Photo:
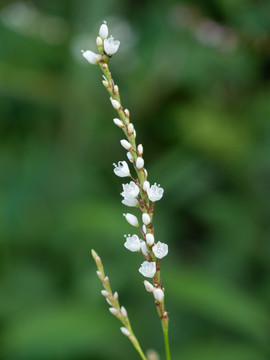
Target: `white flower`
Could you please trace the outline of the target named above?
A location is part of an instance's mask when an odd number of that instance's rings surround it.
[[[111,36],[109,38],[104,40],[104,49],[107,55],[111,56],[111,55],[115,54],[118,50],[120,43],[120,41],[116,40]]]
[[[128,127],[128,131],[129,133],[133,133],[134,131],[134,125],[131,123],[129,123]]]
[[[141,240],[140,242],[141,252],[142,252],[144,256],[148,256],[148,249],[146,245],[145,241]]]
[[[121,306],[121,312],[124,317],[128,316],[127,315],[127,312],[124,306]]]
[[[151,278],[155,275],[156,271],[156,264],[157,263],[153,262],[144,261],[139,269],[139,271],[143,276]]]
[[[120,194],[126,199],[133,199],[137,197],[139,193],[139,188],[135,183],[134,181],[130,181],[130,183],[122,185],[124,191]]]
[[[143,168],[144,164],[144,161],[142,157],[138,157],[136,161],[136,167],[139,169]]]
[[[129,331],[128,331],[126,327],[121,327],[120,329],[123,334],[127,336],[130,336],[131,335]]]
[[[123,215],[129,223],[130,224],[133,226],[138,227],[139,225],[137,217],[132,214],[128,213],[127,214],[123,214]]]
[[[126,242],[124,244],[125,247],[129,250],[133,252],[136,252],[140,250],[140,247],[141,245],[139,237],[135,234],[134,235],[126,237]]]
[[[114,172],[117,176],[122,177],[126,177],[130,176],[130,171],[128,165],[125,161],[119,161],[117,165],[115,164],[112,165],[116,168],[114,168]]]
[[[127,140],[123,139],[121,140],[120,141],[121,145],[127,150],[129,150],[131,147],[131,145]]]
[[[162,198],[164,191],[164,189],[160,187],[160,185],[157,186],[156,183],[155,184],[151,186],[151,187],[147,189],[147,193],[149,198],[152,202],[160,200]]]
[[[109,310],[113,315],[118,315],[118,310],[112,307],[110,307]]]
[[[136,207],[138,204],[138,202],[136,198],[130,199],[125,198],[122,200],[122,204],[123,204],[130,207]]]
[[[104,21],[104,23],[100,26],[99,33],[100,37],[104,39],[106,39],[108,36],[108,27],[106,23],[106,21]]]
[[[112,104],[112,106],[113,106],[115,110],[119,110],[121,106],[119,102],[111,97],[110,96],[110,100]]]
[[[164,293],[163,293],[162,289],[158,288],[159,289],[154,289],[153,294],[155,299],[160,302],[162,301],[164,297]]]
[[[149,233],[147,233],[146,236],[146,241],[149,246],[152,246],[154,242],[154,238],[153,234]]]
[[[145,225],[149,225],[151,221],[151,219],[149,215],[150,214],[144,213],[142,216],[142,220]]]
[[[85,51],[82,50],[82,54],[85,59],[90,63],[95,65],[95,64],[99,63],[98,62],[101,58],[101,56],[100,55],[93,52],[89,50]]]
[[[161,243],[160,241],[155,245],[153,246],[152,250],[157,258],[161,259],[167,255],[168,253],[168,245],[164,243]]]
[[[108,297],[110,294],[109,292],[105,290],[101,290],[101,292],[104,297]]]
[[[154,287],[151,283],[146,280],[144,280],[144,284],[147,291],[149,292],[153,292],[154,288]]]

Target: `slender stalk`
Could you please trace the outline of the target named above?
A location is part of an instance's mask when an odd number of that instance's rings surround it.
[[[170,349],[168,333],[168,327],[166,327],[166,326],[162,324],[163,334],[164,338],[164,342],[166,355],[166,360],[171,360]]]

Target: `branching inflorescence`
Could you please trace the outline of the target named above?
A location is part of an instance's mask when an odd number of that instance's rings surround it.
[[[127,249],[133,252],[140,252],[144,259],[138,271],[145,277],[152,278],[152,284],[146,280],[143,282],[147,291],[153,294],[157,311],[161,321],[164,337],[166,355],[166,359],[170,360],[170,352],[168,338],[168,315],[165,309],[164,300],[164,290],[161,277],[161,259],[167,255],[168,251],[168,245],[159,241],[155,240],[153,221],[154,207],[155,202],[162,198],[164,191],[159,185],[155,184],[151,186],[147,179],[148,175],[144,165],[143,152],[143,148],[142,144],[136,146],[136,132],[133,125],[130,121],[130,114],[128,109],[124,109],[121,102],[118,86],[114,84],[113,79],[109,70],[109,62],[112,55],[116,53],[121,41],[115,40],[111,35],[108,39],[109,30],[105,21],[101,26],[99,32],[96,42],[99,50],[99,55],[89,50],[81,52],[85,59],[90,63],[94,65],[99,65],[103,73],[103,84],[109,93],[111,104],[118,114],[118,118],[113,119],[114,124],[123,130],[126,137],[119,142],[127,152],[128,161],[132,164],[136,173],[136,177],[132,177],[127,161],[119,161],[117,165],[114,163],[114,173],[120,177],[128,177],[132,179],[128,184],[123,184],[122,201],[125,206],[138,208],[141,212],[141,221],[134,215],[130,213],[123,214],[129,224],[139,229],[142,238],[141,240],[137,234],[125,236],[126,239],[124,245]],[[96,262],[98,269],[97,273],[104,287],[102,294],[106,299],[110,306],[110,312],[117,317],[124,325],[121,329],[122,333],[128,337],[142,358],[147,360],[131,328],[125,308],[119,305],[117,292],[113,295],[111,290],[108,277],[104,273],[103,267],[100,258],[93,249],[92,254]]]

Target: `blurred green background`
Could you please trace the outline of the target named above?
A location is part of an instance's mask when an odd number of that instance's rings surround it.
[[[170,333],[173,360],[265,360],[270,358],[270,316],[269,311],[270,289],[270,216],[270,107],[269,103],[270,87],[270,4],[269,0],[251,1],[208,0],[204,1],[116,0],[2,1],[0,5],[0,215],[0,358],[4,360],[94,360],[139,359],[132,346],[119,330],[120,324],[109,312],[107,304],[100,294],[101,287],[90,252],[93,247],[101,256],[113,288],[119,292],[120,301],[128,310],[133,327],[144,349],[154,348],[164,356],[160,324],[154,308],[152,296],[145,291],[138,269],[143,258],[124,249],[124,235],[133,231],[121,214],[128,210],[120,202],[121,180],[113,174],[112,163],[125,159],[125,153],[118,142],[124,136],[111,120],[116,116],[101,82],[101,71],[81,58],[80,49],[96,50],[95,41],[100,24],[106,18],[111,33],[122,42],[119,51],[111,61],[111,72],[120,89],[124,106],[129,108],[137,131],[137,141],[144,145],[146,166],[151,183],[160,183],[165,189],[165,197],[156,205],[155,226],[158,239],[169,244],[169,255],[163,263],[163,277],[170,320]]]

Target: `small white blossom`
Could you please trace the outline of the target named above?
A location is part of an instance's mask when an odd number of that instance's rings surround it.
[[[154,276],[156,272],[156,264],[157,263],[153,262],[144,261],[139,269],[139,271],[143,276],[151,278],[154,277]]]
[[[82,50],[82,54],[85,59],[90,63],[94,65],[98,63],[101,58],[101,56],[100,55],[93,52],[89,50],[85,51]]]
[[[139,225],[137,217],[132,214],[128,213],[127,214],[123,214],[127,221],[127,222],[133,226],[138,227]]]
[[[143,148],[142,144],[139,144],[137,148],[139,156],[140,155],[144,154],[143,153]]]
[[[130,199],[125,198],[122,200],[122,204],[123,204],[130,207],[137,207],[139,203],[138,202],[136,198]]]
[[[127,336],[130,336],[130,332],[128,331],[126,327],[121,327],[120,329],[123,334]]]
[[[118,50],[120,43],[120,41],[116,40],[111,36],[109,38],[104,40],[104,49],[107,55],[111,56],[111,55],[115,54]]]
[[[141,252],[142,252],[144,256],[148,256],[148,249],[146,245],[145,241],[141,240],[140,242]]]
[[[110,100],[112,104],[112,106],[113,106],[115,110],[119,110],[121,106],[119,102],[111,97],[110,96]]]
[[[164,293],[163,293],[162,289],[158,288],[159,289],[154,289],[153,294],[155,299],[160,302],[162,301],[164,297]]]
[[[129,150],[131,147],[131,145],[127,140],[123,139],[121,140],[120,141],[121,145],[127,150]]]
[[[149,215],[150,214],[144,213],[142,216],[142,220],[145,225],[149,225],[151,221],[151,219]]]
[[[123,192],[120,194],[126,199],[133,199],[138,196],[139,192],[139,188],[135,183],[134,181],[130,181],[130,183],[122,185],[123,189]]]
[[[138,157],[136,161],[136,167],[139,169],[143,168],[144,164],[144,161],[142,157]]]
[[[119,118],[114,118],[113,121],[115,125],[121,128],[122,128],[124,124],[123,124],[122,120],[118,119]]]
[[[146,236],[146,241],[149,246],[152,246],[154,242],[154,238],[153,234],[149,233],[147,233]]]
[[[126,237],[126,242],[124,244],[125,247],[129,250],[133,252],[136,252],[140,250],[141,244],[139,237],[135,234],[134,235]]]
[[[154,287],[151,283],[146,280],[144,280],[144,284],[147,291],[149,292],[153,292],[154,288]]]
[[[101,290],[102,295],[105,297],[109,296],[111,294],[109,292],[105,290]]]
[[[144,181],[143,185],[143,189],[146,191],[150,188],[150,184],[149,181]]]
[[[147,193],[150,200],[153,202],[160,200],[162,198],[164,191],[164,189],[160,187],[160,185],[157,186],[156,183],[155,184],[151,186],[151,187],[147,189]]]
[[[161,243],[160,241],[155,245],[153,246],[152,250],[157,258],[161,259],[167,255],[168,253],[168,245],[164,243]]]
[[[114,172],[117,176],[122,177],[126,177],[130,176],[130,171],[128,165],[125,161],[119,161],[117,165],[116,164],[112,164],[114,165]]]
[[[106,39],[108,36],[109,30],[108,32],[108,27],[106,23],[106,21],[104,21],[104,23],[100,26],[99,33],[99,34],[102,39]]]

